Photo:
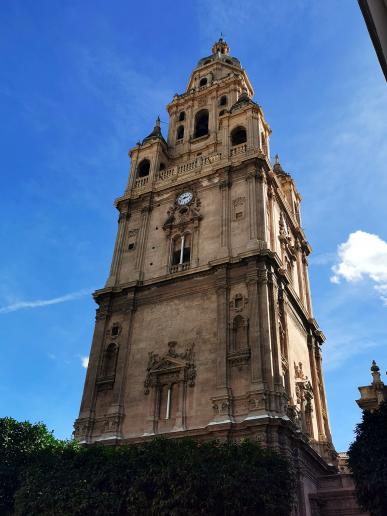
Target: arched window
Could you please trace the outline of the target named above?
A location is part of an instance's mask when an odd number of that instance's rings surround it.
[[[159,166],[159,169],[160,171],[165,170],[166,166],[162,161]]]
[[[179,121],[184,121],[185,119],[185,112],[183,111],[181,112],[180,112],[179,116],[178,120],[179,118]]]
[[[199,83],[200,88],[201,87],[207,85],[207,78],[202,78]]]
[[[219,116],[221,116],[225,114],[226,112],[226,110],[224,109],[219,112]]]
[[[184,135],[184,126],[181,125],[177,128],[176,139],[179,140],[183,139]]]
[[[233,63],[230,59],[226,59],[225,62],[229,64],[233,64]]]
[[[171,265],[174,266],[189,264],[191,259],[191,233],[186,233],[182,235],[177,235],[173,238],[172,243],[172,254]]]
[[[219,101],[219,105],[222,106],[226,106],[228,101],[227,96],[225,96],[225,95],[221,97]]]
[[[246,142],[247,140],[246,130],[243,126],[239,126],[235,128],[234,128],[231,133],[231,145],[234,146],[239,145]]]
[[[139,163],[137,171],[137,176],[140,178],[148,176],[150,171],[150,162],[148,159],[144,159]]]
[[[204,109],[199,111],[198,111],[195,116],[195,127],[194,138],[198,138],[202,136],[204,136],[208,134],[208,127],[209,115],[208,110]]]
[[[118,355],[118,346],[114,343],[110,343],[107,347],[104,352],[102,367],[102,378],[114,378],[116,370],[117,359]]]

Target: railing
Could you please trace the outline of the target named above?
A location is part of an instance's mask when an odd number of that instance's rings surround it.
[[[189,262],[181,264],[173,265],[170,268],[170,273],[174,273],[187,270],[190,268],[190,264]]]
[[[144,186],[148,183],[149,179],[149,176],[147,176],[145,177],[136,179],[135,182],[135,188],[143,187]]]
[[[248,144],[244,143],[237,146],[232,147],[230,151],[230,157],[246,153],[247,149],[247,145]]]
[[[172,178],[184,175],[191,172],[195,170],[199,171],[203,167],[210,165],[217,162],[221,160],[221,153],[217,153],[210,156],[204,157],[200,156],[189,162],[166,169],[158,172],[156,178],[156,182],[167,180]],[[134,188],[139,188],[143,187],[147,184],[149,180],[149,176],[142,178],[137,178],[134,184]],[[243,146],[235,147],[236,149]]]
[[[200,156],[191,161],[159,172],[158,174],[157,181],[162,181],[171,178],[175,176],[180,176],[193,171],[198,170],[203,167],[214,163],[221,160],[221,152],[213,155],[205,157]]]

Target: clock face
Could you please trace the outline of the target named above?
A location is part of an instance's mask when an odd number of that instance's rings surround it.
[[[188,191],[187,191],[180,194],[177,199],[177,203],[181,206],[187,205],[193,199],[193,195],[192,192]]]

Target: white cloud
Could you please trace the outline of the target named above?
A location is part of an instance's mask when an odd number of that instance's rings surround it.
[[[62,296],[46,300],[20,301],[0,308],[0,314],[7,313],[29,308],[35,308],[47,306],[61,303],[74,300],[89,294],[93,291],[89,289],[84,289],[79,291],[75,292]]]
[[[89,357],[87,356],[83,356],[79,357],[81,358],[81,364],[83,368],[87,369],[89,361]]]
[[[369,278],[375,283],[374,287],[379,293],[383,302],[387,304],[387,243],[377,235],[359,230],[350,234],[347,241],[338,246],[338,254],[339,262],[332,267],[333,274],[331,278],[332,282],[338,284],[342,278],[349,282],[357,282],[363,279]]]

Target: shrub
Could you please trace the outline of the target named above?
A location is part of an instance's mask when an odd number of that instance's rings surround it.
[[[189,439],[171,440],[159,438],[147,443],[120,447],[94,446],[78,449],[71,448],[47,449],[39,453],[39,458],[30,468],[16,497],[15,514],[20,515],[119,515],[155,515],[159,516],[202,515],[247,515],[284,516],[290,514],[295,490],[293,473],[286,459],[271,451],[262,449],[257,443],[246,441],[241,443],[212,441],[201,444]]]
[[[373,412],[364,411],[361,423],[357,425],[355,432],[356,438],[349,448],[349,465],[352,471],[354,480],[356,487],[356,492],[359,504],[364,510],[368,511],[374,516],[385,516],[387,513],[387,401],[380,405],[379,409]]]

